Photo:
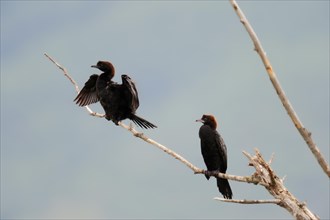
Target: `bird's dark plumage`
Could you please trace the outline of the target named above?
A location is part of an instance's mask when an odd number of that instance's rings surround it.
[[[78,95],[75,99],[77,105],[78,104],[80,106],[84,106],[92,104],[98,102],[99,100],[96,89],[96,83],[98,79],[99,76],[96,74],[92,74],[89,79],[85,84],[85,85]]]
[[[195,121],[198,121],[204,123],[200,128],[199,132],[199,136],[201,141],[201,149],[202,155],[208,171],[218,171],[222,173],[226,173],[227,167],[227,149],[225,144],[221,136],[216,130],[217,124],[215,117],[211,115],[203,115],[201,119]],[[227,179],[217,178],[217,184],[219,191],[225,198],[230,199],[232,198],[232,193],[231,188]],[[208,180],[211,176],[205,175]]]
[[[149,128],[156,128],[155,125],[140,117],[135,114],[136,111],[139,106],[139,102],[138,93],[135,84],[128,75],[121,75],[122,80],[122,84],[118,84],[112,81],[115,74],[115,70],[113,66],[110,62],[104,61],[100,61],[95,65],[91,66],[99,69],[104,72],[99,75],[91,75],[89,80],[85,84],[83,88],[75,99],[76,103],[80,106],[84,106],[100,101],[102,106],[105,111],[105,116],[107,120],[112,120],[118,126],[118,122],[127,118],[131,120],[140,127],[148,129]]]

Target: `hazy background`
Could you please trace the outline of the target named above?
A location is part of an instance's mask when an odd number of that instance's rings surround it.
[[[144,130],[145,134],[174,150],[199,167],[205,168],[200,151],[198,132],[200,124],[194,122],[205,113],[213,113],[219,121],[219,131],[227,144],[229,159],[228,174],[249,175],[254,172],[241,150],[252,153],[257,146],[267,161],[275,153],[272,166],[280,177],[286,176],[285,184],[289,191],[323,219],[329,219],[329,179],[323,172],[283,108],[248,35],[228,1],[22,1],[1,1],[1,219],[29,219],[84,219],[143,218],[208,219],[213,218],[236,219],[293,219],[287,211],[274,205],[246,205],[222,203],[212,199],[219,195],[214,178],[207,182],[203,175],[195,175],[187,167],[158,149],[132,136],[129,132],[105,120],[89,116],[85,109],[74,105],[75,90],[59,69],[43,55],[45,51],[66,68],[81,87],[90,75],[99,71],[89,67],[99,60],[111,60],[115,66],[117,73],[115,80],[120,82],[120,74],[127,73],[137,82],[141,104],[137,113],[160,127],[154,130]],[[313,134],[313,138],[329,163],[329,1],[241,1],[240,5],[257,33],[286,93],[303,123]],[[230,181],[235,199],[273,199],[263,187]],[[90,106],[93,110],[103,113],[102,108],[98,104]]]

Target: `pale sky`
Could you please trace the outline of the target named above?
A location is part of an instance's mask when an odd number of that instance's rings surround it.
[[[201,125],[194,121],[206,113],[214,114],[218,120],[220,132],[228,148],[228,174],[250,176],[254,171],[243,154],[243,150],[253,154],[253,149],[257,147],[267,161],[274,152],[272,167],[280,178],[286,176],[284,183],[289,191],[321,218],[329,220],[329,179],[323,172],[283,108],[248,35],[228,1],[1,1],[1,219],[116,219],[120,218],[165,219],[293,219],[285,209],[272,205],[246,205],[222,203],[212,199],[219,195],[214,178],[207,181],[203,175],[195,175],[187,167],[158,149],[134,137],[127,131],[105,120],[89,116],[86,110],[74,104],[75,90],[59,69],[42,54],[46,52],[64,66],[81,87],[90,75],[99,71],[89,67],[99,60],[110,60],[116,68],[115,80],[120,82],[120,75],[125,73],[135,80],[140,95],[140,106],[137,113],[158,126],[156,130],[142,130],[146,135],[174,150],[200,168],[205,168],[200,149],[198,130]],[[329,163],[329,1],[238,1],[240,6],[256,31],[286,93],[302,122],[312,133],[314,140]],[[261,186],[230,181],[235,199],[272,199],[271,195]],[[98,103],[90,106],[93,110],[104,113]]]

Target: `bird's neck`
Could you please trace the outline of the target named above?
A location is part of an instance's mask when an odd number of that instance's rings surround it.
[[[113,76],[114,78],[114,73],[111,71],[106,71],[108,72],[103,72],[100,76],[100,78],[107,80],[110,80],[108,81],[112,80]]]

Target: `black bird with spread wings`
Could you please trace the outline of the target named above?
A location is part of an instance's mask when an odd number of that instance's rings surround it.
[[[201,119],[195,121],[204,123],[200,128],[199,132],[199,136],[201,141],[201,149],[202,155],[208,171],[218,171],[222,173],[226,173],[227,167],[227,149],[223,139],[220,135],[216,130],[217,126],[217,121],[213,115],[203,115]],[[232,199],[232,192],[231,188],[227,179],[217,178],[217,185],[220,193],[227,199]],[[209,180],[210,176],[206,174],[206,178]]]
[[[129,119],[142,128],[148,129],[149,128],[156,128],[157,126],[140,117],[135,114],[136,111],[139,106],[139,102],[138,93],[135,84],[128,75],[121,75],[122,84],[111,81],[115,74],[115,70],[113,66],[110,62],[104,61],[100,61],[95,65],[90,66],[96,68],[104,72],[99,75],[95,74],[91,75],[88,81],[74,100],[79,106],[85,106],[100,101],[102,106],[105,111],[105,118],[108,120],[112,120],[117,126],[119,121],[123,120],[128,118]]]

